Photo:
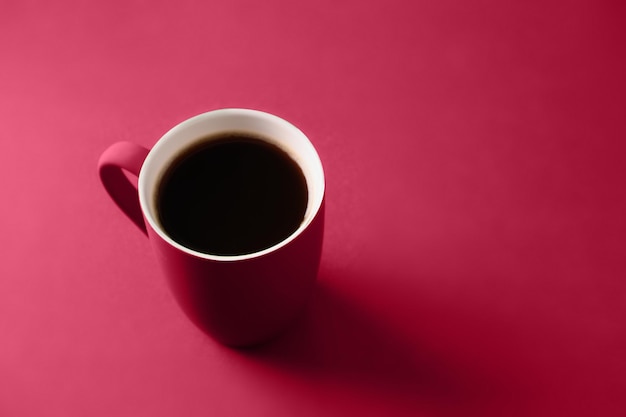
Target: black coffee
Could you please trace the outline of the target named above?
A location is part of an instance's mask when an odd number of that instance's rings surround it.
[[[303,220],[308,198],[306,182],[301,169],[289,155],[278,147],[256,138],[238,133],[230,133],[211,138],[185,151],[177,158],[164,175],[157,193],[157,208],[160,222],[167,234],[182,245],[200,252],[218,255],[237,255],[251,253],[270,247],[286,238],[296,230]]]

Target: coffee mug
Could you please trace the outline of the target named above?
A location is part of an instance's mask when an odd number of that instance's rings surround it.
[[[289,328],[305,310],[314,287],[320,262],[324,225],[325,181],[323,167],[317,152],[305,134],[293,125],[277,116],[256,110],[242,109],[220,109],[201,114],[184,121],[165,133],[150,150],[129,142],[119,142],[112,145],[101,155],[98,165],[100,179],[111,198],[148,238],[174,297],[191,321],[219,342],[229,346],[246,346],[265,342]],[[208,144],[231,132],[243,133],[284,151],[299,167],[306,183],[306,202],[301,221],[291,233],[272,245],[249,253],[237,254],[214,254],[198,250],[173,237],[163,226],[157,196],[166,175],[182,154],[200,144]],[[129,181],[124,171],[138,177],[137,188]]]

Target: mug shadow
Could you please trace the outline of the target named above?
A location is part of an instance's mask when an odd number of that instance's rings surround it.
[[[337,383],[359,389],[365,392],[375,392],[401,401],[439,408],[470,409],[483,402],[489,390],[484,378],[458,369],[436,354],[415,345],[416,335],[408,335],[395,331],[346,294],[332,287],[332,273],[322,272],[308,312],[293,329],[279,338],[267,344],[238,351],[250,359],[259,361],[300,377]]]

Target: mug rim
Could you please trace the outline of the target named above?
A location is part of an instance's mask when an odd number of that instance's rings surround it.
[[[322,206],[325,194],[325,177],[323,167],[317,151],[307,136],[296,126],[276,115],[259,110],[243,108],[223,108],[209,111],[190,117],[174,126],[161,137],[150,150],[143,164],[138,177],[138,190],[140,206],[145,220],[150,227],[159,237],[170,245],[185,253],[202,259],[225,262],[239,261],[261,257],[274,252],[287,245],[303,233],[317,216]],[[195,141],[212,134],[219,134],[219,131],[206,133],[188,141],[190,144],[179,146],[176,152],[170,152],[164,156],[162,154],[167,145],[174,141],[189,128],[200,123],[208,123],[212,120],[233,116],[254,119],[261,122],[277,125],[289,131],[291,135],[297,137],[307,149],[307,158],[318,177],[317,179],[310,178],[299,160],[293,158],[302,170],[307,182],[308,203],[304,219],[296,230],[279,242],[267,248],[249,253],[237,255],[218,255],[198,251],[183,245],[170,237],[156,218],[156,211],[154,195],[164,173],[178,154],[188,148]],[[158,178],[148,178],[148,171],[156,171]],[[262,139],[268,136],[250,129],[249,133],[259,135]],[[312,191],[310,181],[315,180],[316,192]],[[151,179],[154,186],[148,187]]]

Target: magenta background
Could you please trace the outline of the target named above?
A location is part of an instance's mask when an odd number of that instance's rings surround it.
[[[0,416],[348,416],[623,416],[626,408],[626,121],[625,7],[618,1],[557,2],[475,1],[139,1],[59,2],[0,0]],[[95,175],[98,156],[109,144],[124,139],[150,147],[168,128],[197,113],[228,106],[251,107],[275,113],[302,128],[317,147],[327,174],[327,230],[318,290],[308,317],[290,335],[260,350],[240,352],[221,347],[192,326],[172,300],[147,241],[110,201]]]

